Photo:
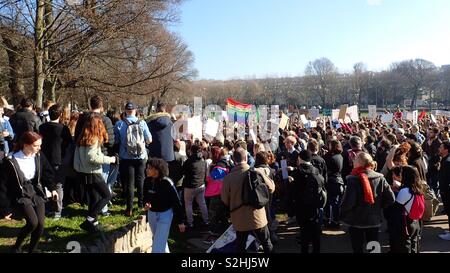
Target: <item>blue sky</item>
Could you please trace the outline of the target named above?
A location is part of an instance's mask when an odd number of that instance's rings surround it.
[[[329,58],[338,68],[340,72],[350,72],[356,62],[364,62],[369,70],[378,71],[388,68],[392,62],[415,58],[422,58],[431,61],[437,65],[450,64],[450,0],[444,0],[214,0],[186,0],[181,9],[181,22],[171,28],[181,36],[195,56],[195,67],[199,72],[199,79],[261,78],[267,76],[295,76],[302,75],[308,62],[323,57]]]

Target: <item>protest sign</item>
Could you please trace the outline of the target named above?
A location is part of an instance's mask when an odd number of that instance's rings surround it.
[[[377,116],[377,106],[375,105],[368,105],[368,109],[369,113],[368,115],[369,119],[375,119]]]
[[[279,128],[283,130],[285,129],[288,123],[289,119],[290,118],[283,113],[279,124]]]
[[[236,237],[236,232],[233,226],[231,224],[230,226],[214,243],[206,252],[207,253],[236,253],[237,251],[236,242],[237,235]],[[255,237],[253,235],[249,234],[247,239],[246,248],[246,249],[255,241]]]
[[[359,121],[358,107],[357,105],[353,105],[353,106],[347,108],[346,113],[346,115],[344,121],[346,123],[350,123],[355,121]]]
[[[308,122],[308,120],[307,120],[305,115],[301,114],[303,115],[300,115],[301,123],[302,121],[303,125],[306,125]]]
[[[346,117],[346,114],[348,106],[346,103],[345,105],[341,105],[339,112],[339,114],[338,119],[344,121]]]
[[[210,119],[208,119],[205,126],[205,134],[206,134],[210,136],[215,137],[217,134],[219,127],[219,123],[217,121]]]
[[[188,134],[191,134],[193,138],[193,140],[197,139],[201,140],[202,138],[202,124],[200,116],[196,116],[192,118],[188,118],[187,123],[187,129]]]
[[[310,109],[309,111],[309,115],[311,120],[316,120],[320,115],[320,110],[318,109]]]
[[[394,115],[391,113],[387,114],[383,114],[381,117],[381,122],[384,123],[391,123],[393,119]]]
[[[333,109],[332,112],[332,120],[337,120],[339,119],[339,115],[340,111],[339,109]]]

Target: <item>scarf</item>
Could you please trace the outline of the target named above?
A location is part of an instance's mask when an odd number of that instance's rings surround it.
[[[364,201],[369,204],[372,205],[375,203],[370,183],[367,175],[364,171],[368,169],[363,167],[357,167],[359,168],[354,168],[351,173],[351,175],[353,175],[358,176],[362,184],[363,191],[364,195]]]

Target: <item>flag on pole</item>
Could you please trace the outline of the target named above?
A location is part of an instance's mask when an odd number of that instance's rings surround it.
[[[232,121],[245,125],[246,121],[248,118],[252,108],[252,104],[245,104],[234,100],[228,97],[227,102],[227,109],[229,120],[230,121]]]
[[[418,117],[419,122],[420,121],[424,118],[426,117],[426,112],[423,110]]]

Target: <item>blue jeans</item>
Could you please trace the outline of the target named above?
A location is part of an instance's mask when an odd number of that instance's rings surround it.
[[[104,182],[107,183],[109,175],[110,169],[110,164],[103,164],[102,167],[102,177]],[[108,212],[108,205],[106,205],[106,206],[102,208],[102,213],[104,213]]]
[[[152,253],[170,253],[169,248],[167,243],[173,216],[173,211],[174,210],[170,209],[164,212],[158,212],[148,211],[148,221],[151,229],[152,235]]]
[[[116,184],[119,172],[119,165],[115,164],[111,165],[110,164],[108,177],[106,181],[110,192],[112,192],[115,185]]]

